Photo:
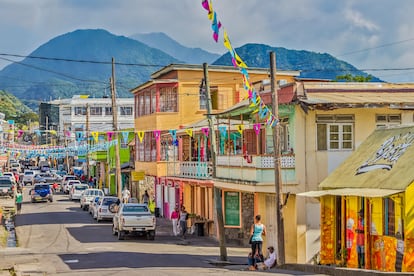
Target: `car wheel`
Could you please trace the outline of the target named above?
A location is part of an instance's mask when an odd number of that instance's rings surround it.
[[[124,232],[120,230],[118,230],[118,240],[123,240],[124,238]]]
[[[147,239],[150,240],[154,240],[155,238],[155,231],[148,231],[147,234]]]
[[[53,202],[53,198],[50,198],[49,201],[52,202]]]
[[[116,229],[114,223],[112,226],[112,233],[114,236],[118,234],[117,230]]]

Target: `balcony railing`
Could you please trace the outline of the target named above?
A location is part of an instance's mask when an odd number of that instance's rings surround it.
[[[245,167],[255,168],[260,169],[267,169],[274,168],[274,157],[269,155],[270,156],[254,156],[244,157],[240,155],[232,155],[228,156],[217,156],[217,166]],[[288,169],[295,168],[295,155],[290,154],[288,155],[281,155],[281,169]]]
[[[193,162],[195,161],[188,162],[184,162],[174,161],[172,162],[168,162],[167,169],[167,175],[181,177],[185,178],[202,179],[210,179],[212,176],[212,163],[208,162]]]

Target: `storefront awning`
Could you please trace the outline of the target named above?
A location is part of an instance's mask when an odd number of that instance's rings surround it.
[[[297,194],[298,196],[313,197],[319,197],[328,195],[341,196],[350,196],[371,197],[369,198],[378,197],[386,197],[395,194],[400,193],[405,191],[403,190],[382,189],[362,188],[344,188],[342,189],[332,189],[328,190],[310,191]]]

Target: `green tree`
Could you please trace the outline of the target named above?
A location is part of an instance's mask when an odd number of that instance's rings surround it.
[[[364,76],[362,75],[353,75],[348,73],[348,74],[336,76],[335,81],[355,82],[369,82],[372,80],[373,76],[371,75]]]

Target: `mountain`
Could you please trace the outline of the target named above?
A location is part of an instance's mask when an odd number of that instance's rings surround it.
[[[31,112],[31,109],[25,105],[17,98],[13,95],[4,91],[0,90],[0,112],[4,114],[5,114],[5,118],[6,120],[19,118],[22,114],[26,113]]]
[[[246,44],[241,47],[234,49],[241,58],[249,67],[264,68],[270,68],[270,52],[275,52],[276,56],[276,66],[278,70],[297,70],[301,71],[300,78],[311,78],[333,80],[338,76],[349,74],[353,75],[368,76],[368,74],[359,70],[350,64],[340,60],[327,53],[318,53],[302,50],[291,50],[281,47],[273,47],[262,44]],[[232,65],[230,53],[226,53],[214,62],[213,65]],[[377,81],[381,82],[381,80],[375,77],[372,77],[371,81]]]
[[[99,97],[110,94],[109,85],[109,80],[111,76],[111,58],[115,57],[115,77],[118,97],[131,97],[129,90],[148,80],[153,72],[171,63],[178,63],[177,59],[157,49],[152,48],[138,41],[122,36],[117,36],[101,29],[89,30],[78,30],[58,36],[39,47],[21,62],[16,62],[5,67],[0,73],[0,84],[3,89],[15,95],[21,99],[42,101],[59,98],[70,97],[75,94],[88,94],[92,97]]]
[[[176,58],[184,63],[191,64],[201,64],[205,62],[210,64],[221,56],[218,54],[208,52],[200,48],[189,48],[182,45],[162,32],[156,32],[158,33],[135,34],[129,37],[144,43],[149,46],[160,50]]]

